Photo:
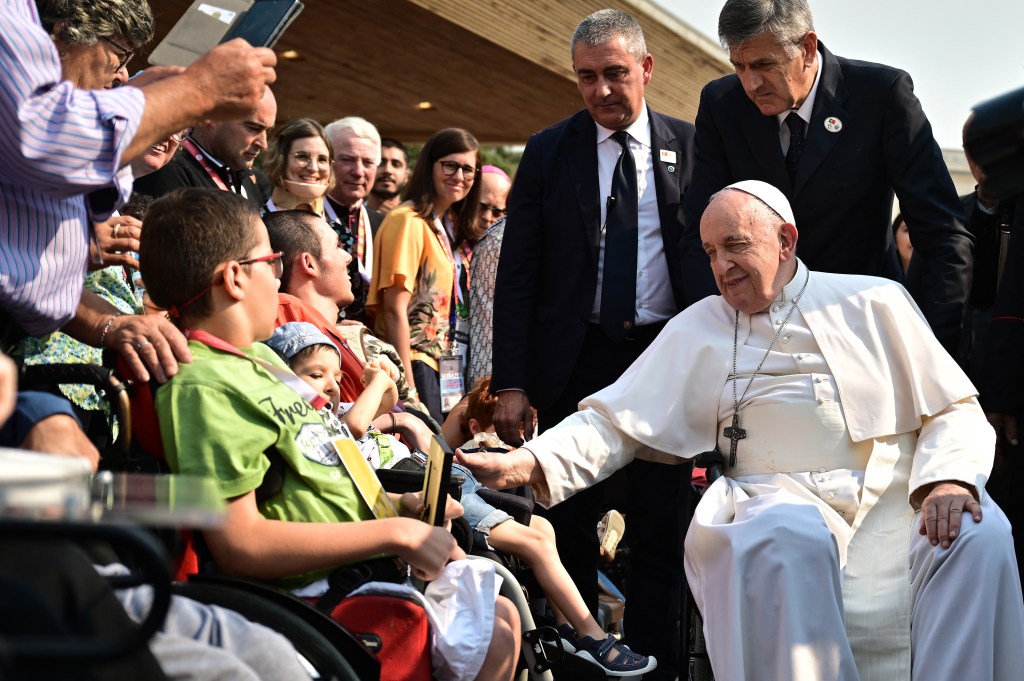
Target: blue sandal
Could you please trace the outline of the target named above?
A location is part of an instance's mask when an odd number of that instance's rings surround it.
[[[603,668],[608,676],[625,677],[640,676],[657,667],[657,660],[652,656],[645,656],[637,654],[616,640],[614,636],[610,635],[601,641],[586,635],[578,640],[578,648],[575,654],[591,661]],[[613,650],[616,654],[613,660],[609,660]]]
[[[575,630],[568,622],[557,625],[557,630],[561,640],[563,650],[567,653],[572,654],[576,653],[580,646],[577,634]]]

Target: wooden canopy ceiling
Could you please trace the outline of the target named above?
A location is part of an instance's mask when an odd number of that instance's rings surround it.
[[[325,123],[346,115],[359,115],[373,122],[383,134],[412,143],[422,142],[439,128],[452,126],[468,128],[485,145],[524,143],[531,134],[577,111],[582,106],[570,65],[568,42],[574,27],[582,17],[605,6],[621,8],[638,17],[655,60],[655,74],[647,90],[647,100],[656,110],[692,121],[702,85],[732,70],[719,47],[646,0],[596,2],[581,0],[307,0],[304,11],[277,44],[278,80],[273,88],[279,105],[278,122],[309,115]],[[157,22],[156,45],[190,5],[190,0],[150,0]],[[297,59],[281,58],[289,51],[297,52]],[[419,103],[431,103],[425,111]]]

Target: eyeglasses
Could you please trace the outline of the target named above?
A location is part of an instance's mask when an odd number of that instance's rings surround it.
[[[290,157],[296,161],[301,165],[307,167],[315,162],[317,169],[322,171],[326,171],[330,168],[331,161],[330,157],[323,155],[314,156],[304,151],[299,151],[290,153]]]
[[[341,167],[359,167],[368,172],[374,172],[378,165],[378,163],[375,159],[363,158],[347,155],[340,155],[334,161]]]
[[[498,219],[505,215],[507,209],[504,207],[497,207],[481,201],[480,204],[480,210],[482,215],[487,216],[489,213],[494,219]]]
[[[177,144],[180,144],[183,139],[189,135],[190,129],[184,129],[180,131],[172,134],[169,138],[172,141]]]
[[[256,263],[265,262],[271,265],[273,274],[275,278],[280,279],[283,274],[283,252],[276,252],[267,255],[245,260],[238,261],[238,265],[247,265]]]
[[[172,305],[168,310],[169,316],[174,319],[180,319],[182,310],[190,306],[210,292],[216,286],[221,285],[224,281],[224,276],[222,271],[211,284],[185,302],[179,305]],[[245,260],[238,261],[238,265],[248,265],[261,262],[265,262],[271,265],[273,274],[276,279],[280,279],[283,274],[283,252],[276,252],[267,255]]]
[[[450,177],[455,175],[457,171],[461,169],[464,179],[468,180],[472,180],[479,169],[469,165],[463,165],[453,161],[439,161],[444,176]]]
[[[119,71],[125,67],[128,62],[132,59],[135,53],[135,50],[125,47],[110,37],[103,37],[102,39],[109,43],[118,52],[119,60],[115,72]]]

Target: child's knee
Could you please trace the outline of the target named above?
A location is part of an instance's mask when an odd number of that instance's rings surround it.
[[[519,612],[513,603],[504,596],[499,596],[495,603],[495,624],[492,636],[492,645],[497,644],[518,648],[522,627]]]
[[[542,532],[553,544],[556,539],[554,528],[546,518],[536,515],[532,515],[530,522],[529,527],[539,532]]]

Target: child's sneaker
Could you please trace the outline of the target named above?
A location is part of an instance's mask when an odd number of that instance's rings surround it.
[[[600,542],[600,552],[606,561],[610,562],[614,560],[617,547],[624,534],[625,528],[625,522],[623,516],[616,510],[612,509],[607,512],[598,523],[598,535]]]
[[[572,654],[576,653],[579,648],[579,642],[577,634],[575,630],[568,622],[557,625],[557,630],[561,640],[563,650],[567,653]]]
[[[657,667],[657,660],[652,656],[643,656],[632,651],[626,646],[618,642],[613,635],[608,635],[604,640],[598,640],[586,635],[578,640],[578,648],[575,654],[591,661],[603,668],[607,676],[614,677],[625,677],[640,676]]]

